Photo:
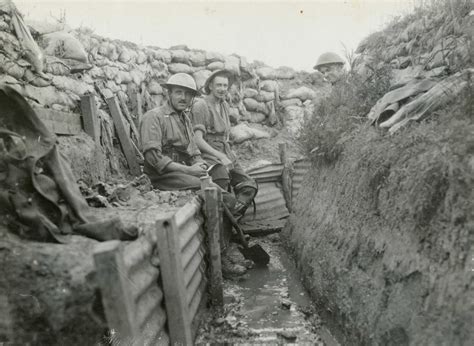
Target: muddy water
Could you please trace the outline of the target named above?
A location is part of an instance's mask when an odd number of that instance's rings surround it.
[[[198,343],[240,343],[244,344],[265,343],[323,345],[338,345],[323,325],[298,277],[295,266],[279,242],[278,235],[273,235],[266,238],[261,238],[257,240],[272,257],[268,267],[251,269],[243,280],[226,280],[224,286],[225,303],[224,311],[217,313],[201,328],[201,332],[198,338]]]

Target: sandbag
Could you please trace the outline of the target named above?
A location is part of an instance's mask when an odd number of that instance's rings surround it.
[[[153,50],[153,55],[155,59],[162,61],[167,64],[170,64],[172,59],[171,57],[171,53],[169,51],[161,49],[156,49],[158,50]]]
[[[216,62],[224,62],[225,60],[225,59],[224,55],[221,54],[216,52],[206,51],[205,55],[206,59],[206,63],[208,64]]]
[[[163,89],[160,84],[157,81],[153,80],[148,84],[147,88],[150,94],[153,95],[159,95],[163,94]]]
[[[189,64],[190,61],[188,52],[184,50],[172,50],[171,53],[171,61],[174,63],[178,63]]]
[[[247,140],[254,139],[270,138],[270,134],[262,130],[256,129],[249,127],[246,123],[242,123],[230,128],[230,137],[234,143],[241,143]]]
[[[90,93],[94,92],[94,87],[85,83],[81,81],[76,80],[69,77],[61,76],[54,76],[52,80],[52,84],[59,90],[64,91],[70,91],[76,95],[81,96]]]
[[[208,70],[202,70],[195,72],[193,75],[193,77],[196,83],[197,87],[198,91],[199,90],[204,86],[205,82],[211,74],[212,72]]]
[[[204,52],[192,51],[190,52],[189,53],[189,60],[192,66],[199,67],[205,66],[206,64],[206,57]]]
[[[136,63],[139,65],[144,64],[146,61],[147,63],[147,57],[145,53],[143,51],[139,50],[140,51],[137,51]]]
[[[243,102],[245,106],[245,108],[249,111],[258,112],[262,113],[267,114],[267,109],[264,103],[259,102],[254,99],[250,98],[244,98]]]
[[[275,100],[275,93],[273,92],[269,92],[262,90],[256,95],[255,99],[260,102],[267,102]]]
[[[289,106],[302,106],[302,101],[298,98],[291,98],[293,99],[289,99],[280,101],[280,105],[284,108],[288,107]]]
[[[258,112],[248,112],[247,120],[252,123],[262,123],[267,118],[266,114]]]
[[[44,47],[46,54],[58,57],[63,58],[73,59],[81,62],[88,63],[88,59],[87,54],[84,48],[79,40],[75,38],[72,34],[65,32],[54,32],[43,36],[44,42]]]
[[[244,99],[245,98],[256,98],[258,94],[258,91],[254,89],[250,88],[245,88],[243,92]]]
[[[304,102],[304,101],[314,99],[317,95],[315,91],[307,87],[303,86],[296,89],[293,89],[288,92],[284,95],[281,96],[282,99],[287,99],[298,98]]]
[[[173,74],[180,73],[186,73],[190,74],[193,72],[193,68],[191,66],[181,63],[172,63],[168,65],[168,67],[169,71]]]
[[[227,56],[225,57],[224,68],[229,71],[231,72],[235,75],[240,76],[240,60],[238,57],[231,55],[232,56]]]
[[[225,66],[223,62],[217,61],[215,62],[213,62],[208,65],[207,64],[207,69],[211,71],[220,70],[220,69],[224,69]]]
[[[271,80],[264,80],[260,82],[260,89],[268,92],[272,92],[279,91],[279,86],[277,81]]]

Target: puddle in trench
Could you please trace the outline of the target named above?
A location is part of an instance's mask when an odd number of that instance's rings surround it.
[[[224,286],[225,305],[223,314],[216,316],[202,327],[198,339],[198,343],[209,343],[220,342],[237,344],[244,343],[264,343],[326,345],[339,345],[322,324],[319,317],[312,306],[311,302],[299,279],[294,263],[278,242],[272,242],[267,238],[259,238],[258,243],[270,254],[271,258],[268,267],[249,269],[247,279],[238,282],[225,279]],[[272,240],[279,238],[271,235]]]

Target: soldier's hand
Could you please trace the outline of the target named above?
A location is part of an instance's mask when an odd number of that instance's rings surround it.
[[[191,166],[188,166],[188,174],[195,176],[202,176],[207,174],[205,167],[204,169],[202,163],[198,162]]]

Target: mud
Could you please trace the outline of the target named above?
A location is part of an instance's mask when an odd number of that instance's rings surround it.
[[[272,235],[264,238],[259,238],[259,242],[270,255],[271,259],[268,267],[252,268],[244,277],[224,281],[224,293],[225,305],[223,311],[215,311],[205,322],[198,333],[197,344],[215,343],[236,344],[280,344],[337,345],[334,338],[330,335],[320,319],[301,283],[294,264],[281,245],[278,235]]]

